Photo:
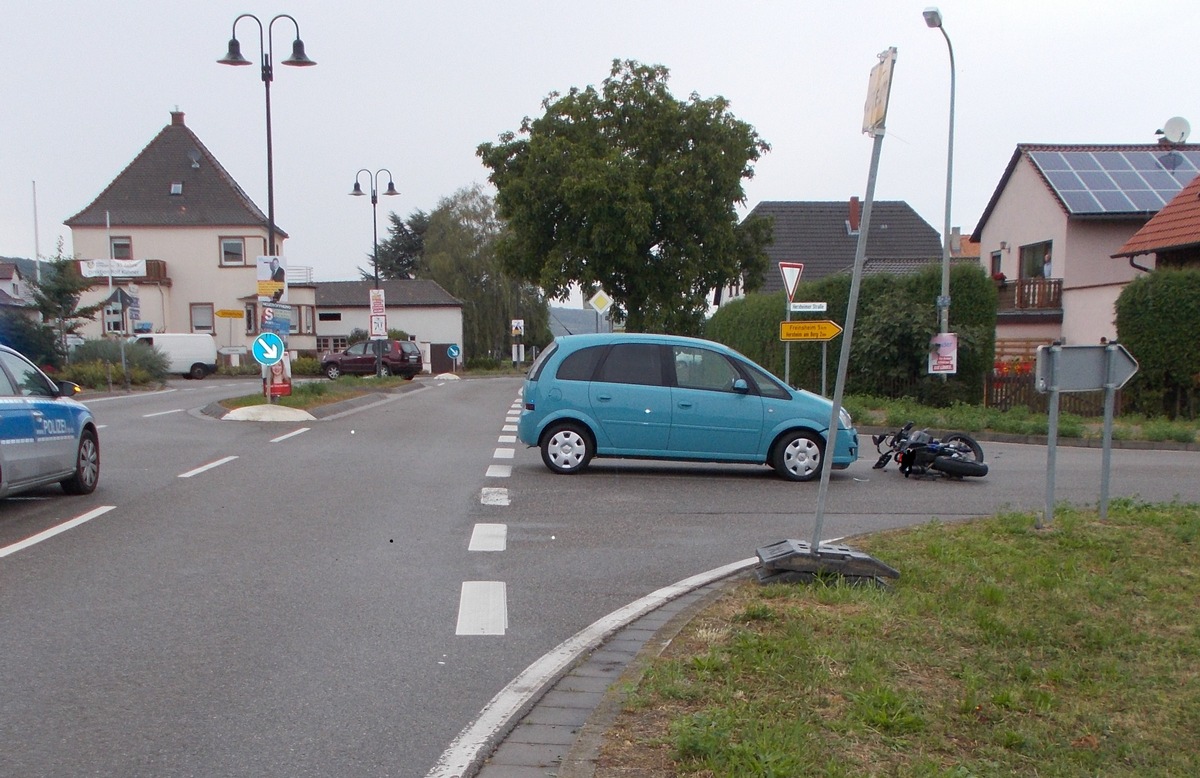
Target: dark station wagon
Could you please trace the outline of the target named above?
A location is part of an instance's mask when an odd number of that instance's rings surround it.
[[[397,375],[410,380],[423,369],[423,357],[419,346],[415,342],[400,340],[373,340],[353,344],[341,352],[328,352],[321,357],[321,371],[329,378],[335,380],[344,374],[371,375],[376,374],[376,357],[380,354],[380,370],[383,375]]]

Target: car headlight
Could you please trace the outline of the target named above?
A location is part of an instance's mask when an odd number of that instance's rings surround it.
[[[849,412],[842,406],[839,413],[839,422],[844,429],[848,429],[852,428],[852,418]]]

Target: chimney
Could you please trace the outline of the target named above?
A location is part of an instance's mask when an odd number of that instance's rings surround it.
[[[172,126],[185,126],[184,117],[184,112],[176,110],[170,112]]]
[[[856,195],[850,198],[849,207],[849,212],[847,221],[849,232],[852,234],[858,233],[861,219],[861,208],[859,199]]]
[[[962,249],[963,237],[961,233],[961,227],[954,227],[951,229],[950,244],[950,250],[951,256],[960,256],[962,253]]]

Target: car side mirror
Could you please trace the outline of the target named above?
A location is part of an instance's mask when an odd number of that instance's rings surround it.
[[[744,378],[736,378],[732,385],[732,391],[739,393],[747,393],[749,390],[749,386],[747,382]]]
[[[71,397],[82,393],[82,387],[75,383],[69,381],[61,380],[57,382],[57,386],[60,396]]]

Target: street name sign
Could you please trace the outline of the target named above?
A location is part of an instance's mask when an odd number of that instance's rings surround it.
[[[790,302],[789,306],[790,312],[826,312],[828,306],[827,302]]]
[[[843,328],[832,320],[801,320],[780,322],[780,341],[829,341],[843,332]]]

